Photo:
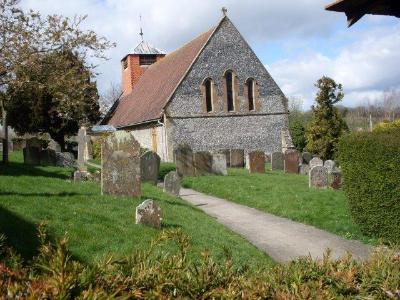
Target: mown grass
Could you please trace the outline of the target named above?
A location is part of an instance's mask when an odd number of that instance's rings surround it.
[[[73,169],[53,167],[31,167],[23,165],[21,153],[12,153],[10,166],[0,166],[0,232],[4,233],[12,247],[26,259],[30,259],[35,253],[38,243],[36,232],[36,225],[43,221],[47,222],[50,237],[54,240],[68,233],[70,241],[70,248],[74,257],[84,262],[92,264],[111,252],[118,256],[131,254],[134,249],[146,249],[152,239],[159,235],[159,230],[135,224],[135,207],[145,199],[155,199],[163,211],[163,229],[180,228],[192,238],[192,255],[197,257],[202,250],[209,250],[216,258],[223,258],[224,250],[229,248],[238,266],[268,266],[272,264],[271,259],[239,236],[224,227],[198,209],[178,198],[164,194],[159,188],[148,184],[142,184],[142,199],[123,197],[101,196],[99,184],[93,182],[73,183],[70,178]]]
[[[343,191],[331,190],[313,189],[308,188],[308,177],[304,175],[286,174],[280,171],[273,171],[267,170],[265,174],[249,174],[247,170],[243,169],[229,169],[229,176],[219,176],[185,177],[183,180],[183,186],[197,190],[204,193],[222,198],[267,212],[275,215],[284,217],[320,228],[350,239],[357,239],[367,243],[378,243],[375,239],[366,236],[362,234],[359,228],[351,218],[348,203]]]

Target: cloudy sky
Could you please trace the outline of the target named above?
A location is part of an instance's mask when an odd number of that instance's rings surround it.
[[[109,61],[98,61],[100,75],[96,78],[100,92],[106,91],[112,83],[120,84],[120,59],[126,54],[132,51],[140,41],[139,30],[139,15],[142,15],[142,23],[146,40],[158,48],[170,52],[216,24],[221,17],[221,7],[227,7],[229,17],[246,39],[287,96],[303,98],[305,110],[312,104],[315,91],[313,83],[324,74],[343,84],[346,95],[343,104],[352,106],[379,99],[383,91],[390,89],[400,89],[400,20],[393,17],[366,16],[348,30],[344,14],[324,11],[324,6],[334,0],[234,0],[204,0],[200,1],[176,0],[22,0],[22,6],[39,11],[43,14],[61,14],[68,16],[88,14],[88,18],[85,27],[89,28],[117,43],[117,47],[107,52]]]

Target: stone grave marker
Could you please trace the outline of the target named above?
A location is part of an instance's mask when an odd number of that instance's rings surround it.
[[[107,137],[103,142],[101,151],[102,163],[101,189],[103,194],[107,194],[125,196],[131,196],[135,197],[140,196],[141,192],[140,161],[140,144],[133,138],[132,134],[126,131],[117,131]]]
[[[208,175],[212,173],[212,156],[209,152],[205,151],[200,151],[202,152],[198,152],[194,153],[194,157],[195,175],[198,176]]]
[[[40,153],[42,149],[42,141],[35,137],[26,140],[26,147],[23,149],[24,163],[30,165],[39,165],[40,163]]]
[[[216,175],[223,175],[223,176],[227,175],[227,170],[226,155],[224,154],[213,154],[212,157],[212,173]]]
[[[225,158],[227,166],[228,167],[230,167],[230,151],[229,149],[225,149],[223,150],[219,150],[213,151],[212,155],[213,154],[221,154],[225,155],[226,158]]]
[[[312,168],[311,167],[309,174],[309,187],[326,188],[327,188],[328,184],[328,173],[327,169],[323,166],[316,166]]]
[[[341,171],[336,169],[337,170],[332,171],[330,175],[330,184],[331,188],[336,189],[340,189],[342,185],[342,175]]]
[[[176,169],[178,173],[179,176],[195,176],[195,171],[193,159],[193,152],[191,148],[189,146],[185,145],[180,145],[176,148],[174,152],[175,156]]]
[[[146,182],[150,182],[154,184],[157,184],[160,166],[160,158],[157,154],[157,153],[150,151],[148,151],[142,155],[140,159],[141,176],[141,180]]]
[[[170,171],[164,178],[164,192],[166,192],[176,196],[179,196],[181,185],[180,178],[177,172],[175,171]]]
[[[313,157],[315,158],[312,158],[309,164],[310,170],[314,167],[317,166],[322,166],[324,165],[322,160],[318,157]]]
[[[300,158],[299,153],[297,150],[289,149],[291,150],[286,150],[284,156],[284,169],[285,173],[291,173],[298,174],[299,172],[299,160]]]
[[[88,158],[87,139],[88,138],[86,134],[86,128],[82,126],[79,130],[78,133],[78,157],[77,161],[78,165],[78,168],[82,170],[86,170],[86,168],[85,164]]]
[[[282,152],[273,152],[271,156],[271,166],[272,170],[283,170],[284,168],[284,156]]]
[[[243,168],[245,163],[244,149],[233,149],[231,150],[230,151],[230,166],[233,168]]]
[[[82,181],[86,181],[88,178],[89,177],[89,173],[87,171],[77,170],[73,173],[73,179],[75,183],[82,182]]]
[[[249,172],[252,173],[265,173],[265,153],[262,151],[251,151],[253,152],[249,152]]]
[[[152,200],[151,199],[147,199],[142,203],[138,206],[136,208],[136,224],[140,224],[156,228],[161,228],[162,214],[161,208]]]
[[[335,161],[331,160],[326,160],[324,163],[324,165],[327,169],[328,170],[328,174],[331,174],[335,169],[336,165]]]
[[[74,156],[73,153],[67,152],[56,152],[56,166],[63,167],[76,167],[76,161]]]
[[[304,164],[304,163],[300,165],[299,170],[300,174],[304,175],[308,175],[309,173],[309,171],[310,169],[308,164]]]
[[[312,154],[309,152],[303,152],[302,155],[302,163],[305,164],[309,164],[312,159]]]
[[[44,166],[56,166],[56,160],[57,162],[56,156],[56,152],[53,150],[48,148],[40,151],[40,164]]]

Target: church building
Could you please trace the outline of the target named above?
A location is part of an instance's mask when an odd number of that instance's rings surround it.
[[[261,62],[228,17],[224,16],[217,25],[168,55],[143,41],[136,47],[133,53],[125,56],[121,61],[123,94],[110,110],[102,123],[112,125],[119,130],[129,130],[142,146],[158,153],[163,161],[172,161],[174,149],[180,144],[187,144],[195,151],[210,151],[232,149],[243,149],[247,152],[254,150],[262,150],[269,153],[283,150],[292,145],[288,129],[288,114],[287,99]]]

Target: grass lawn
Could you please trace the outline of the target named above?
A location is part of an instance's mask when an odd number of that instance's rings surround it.
[[[376,243],[376,240],[363,235],[358,227],[351,218],[349,209],[346,198],[343,191],[312,189],[308,188],[308,177],[304,175],[286,174],[280,171],[268,171],[264,174],[248,174],[247,169],[229,169],[229,176],[223,176],[184,177],[183,181],[183,186],[191,188],[204,193],[222,198],[264,211],[275,215],[284,217],[320,228],[350,239],[357,239],[367,243]]]
[[[70,241],[70,248],[74,257],[88,263],[93,263],[107,254],[128,255],[135,249],[143,249],[148,247],[150,241],[161,231],[135,224],[134,215],[136,206],[145,199],[155,199],[160,205],[164,214],[163,229],[176,229],[180,228],[192,238],[192,255],[207,249],[218,259],[222,257],[225,248],[230,249],[237,265],[262,266],[269,266],[273,263],[270,258],[239,236],[231,232],[196,208],[178,198],[164,194],[160,189],[148,184],[142,184],[143,196],[139,199],[124,197],[101,196],[99,184],[88,182],[73,184],[70,179],[71,169],[52,167],[30,167],[22,164],[22,156],[20,152],[11,154],[11,164],[6,167],[0,164],[0,231],[6,235],[10,244],[26,259],[31,258],[38,243],[36,235],[36,224],[47,220],[49,233],[52,239],[60,237],[67,231]]]

